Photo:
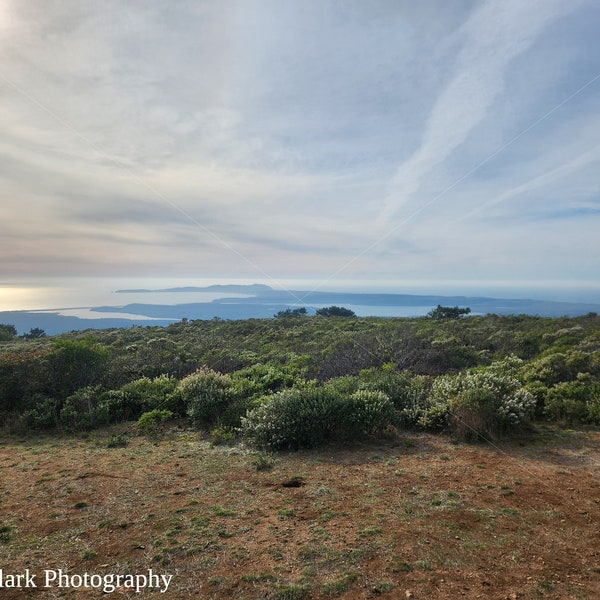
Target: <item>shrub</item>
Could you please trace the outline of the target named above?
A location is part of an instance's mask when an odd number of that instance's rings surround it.
[[[600,425],[600,393],[596,392],[592,398],[586,403],[587,413],[587,419],[588,421],[597,425]]]
[[[257,407],[251,410],[241,419],[243,436],[256,446],[273,450],[294,449],[305,447],[315,447],[332,437],[333,431],[340,421],[343,411],[343,402],[329,390],[323,387],[308,387],[285,390],[268,397]]]
[[[59,403],[55,398],[49,397],[43,394],[36,394],[31,398],[29,403],[31,407],[23,413],[22,418],[24,424],[28,429],[39,430],[45,430],[54,429],[58,426],[59,418]]]
[[[107,440],[106,444],[108,448],[119,448],[128,446],[129,441],[125,435],[121,434],[114,434]]]
[[[449,412],[449,403],[444,399],[430,397],[432,384],[430,376],[416,375],[405,372],[400,373],[389,369],[385,366],[381,369],[371,369],[360,372],[360,376],[363,381],[360,385],[360,389],[381,391],[388,396],[395,410],[392,417],[396,425],[411,428],[418,428],[433,431],[440,431],[446,429]]]
[[[524,387],[533,395],[536,401],[535,414],[536,417],[542,417],[545,413],[545,405],[546,399],[548,392],[548,388],[545,384],[540,381],[531,381],[533,382],[526,383]]]
[[[449,407],[451,427],[454,435],[458,438],[465,441],[477,441],[483,435],[487,437],[494,437],[498,429],[498,418],[494,392],[484,388],[469,388],[464,390],[451,400]]]
[[[380,431],[393,422],[395,411],[390,399],[383,392],[371,390],[359,390],[348,396],[339,395],[329,386],[308,386],[282,391],[264,398],[261,404],[248,412],[246,417],[242,417],[242,432],[245,438],[256,446],[273,450],[291,449],[316,447],[328,440],[344,438],[350,435],[368,434]]]
[[[231,427],[227,426],[223,426],[215,428],[211,431],[211,443],[215,446],[222,445],[227,446],[231,446],[236,442],[238,435],[235,429]]]
[[[6,324],[0,323],[0,341],[8,341],[13,339],[17,334],[17,330],[14,325],[10,324]]]
[[[72,395],[67,398],[60,412],[60,422],[66,427],[78,430],[88,430],[99,426],[108,424],[110,421],[110,415],[107,404],[103,401],[101,386],[87,386],[78,390]]]
[[[97,410],[108,412],[108,422],[127,421],[137,419],[145,412],[155,409],[169,410],[174,413],[184,413],[181,402],[176,390],[178,382],[171,376],[164,374],[154,378],[143,377],[125,384],[118,390],[112,390],[102,393]]]
[[[79,389],[86,386],[98,384],[105,373],[110,356],[108,349],[101,346],[93,337],[89,336],[82,340],[72,340],[64,338],[59,338],[54,342],[52,352],[45,357],[45,361],[49,376],[49,384],[52,395],[62,401]]]
[[[395,413],[394,406],[387,395],[383,392],[376,390],[359,390],[351,395],[346,403],[347,407],[347,411],[344,416],[344,420],[348,420],[352,429],[356,429],[360,433],[366,433],[370,434],[382,431],[394,421]]]
[[[426,431],[439,432],[444,431],[448,429],[451,414],[450,409],[450,402],[444,398],[433,398],[422,405],[413,407],[412,409],[403,411],[401,418],[406,420],[410,419],[410,424]]]
[[[535,397],[523,387],[520,381],[514,376],[520,367],[520,360],[513,357],[493,364],[485,369],[465,371],[455,376],[444,376],[436,378],[432,390],[432,404],[448,402],[450,416],[450,427],[457,436],[466,440],[475,439],[481,436],[493,437],[523,424],[532,413],[536,403]]]
[[[571,381],[575,380],[578,374],[587,372],[594,369],[593,355],[579,351],[571,350],[567,352],[556,352],[542,357],[534,361],[524,369],[526,381],[539,381],[549,387],[560,382]]]
[[[9,543],[12,540],[14,532],[14,527],[7,525],[0,525],[0,543],[5,544]]]
[[[279,365],[258,363],[253,365],[239,370],[232,374],[231,377],[235,385],[243,388],[246,393],[249,391],[251,395],[260,396],[275,392],[283,389],[292,387],[296,384],[300,383],[292,369]]]
[[[132,401],[137,403],[142,410],[148,410],[158,408],[171,410],[177,412],[179,408],[183,413],[184,407],[179,404],[179,399],[175,393],[178,383],[176,379],[169,375],[163,374],[153,378],[143,377],[126,384],[121,388],[124,393],[130,396]]]
[[[551,418],[569,423],[582,422],[600,423],[600,384],[586,374],[580,374],[575,381],[558,383],[548,390],[544,410],[545,414]]]
[[[137,427],[139,431],[152,438],[157,438],[161,436],[164,430],[164,423],[173,417],[172,411],[155,409],[141,415],[137,422]]]
[[[218,423],[221,416],[234,398],[233,382],[230,377],[207,368],[203,368],[188,376],[179,382],[177,391],[186,407],[188,415],[195,426],[209,426]]]
[[[144,409],[142,400],[134,395],[122,390],[109,390],[104,395],[103,401],[109,414],[110,422],[115,422],[136,419],[141,415]]]
[[[230,402],[219,416],[219,423],[225,427],[239,428],[242,417],[250,410],[255,407],[261,397],[272,394],[278,391],[296,386],[301,386],[305,383],[298,373],[296,368],[287,364],[286,365],[266,364],[260,363],[244,368],[229,375],[232,385]]]
[[[360,377],[364,382],[359,385],[361,389],[381,391],[387,395],[396,409],[402,413],[408,413],[414,408],[426,405],[430,390],[429,378],[422,376],[414,376],[410,373],[391,370],[386,365],[381,369],[371,369],[360,372]]]
[[[271,470],[274,468],[276,462],[274,457],[272,455],[264,454],[260,454],[252,462],[252,464],[257,472]]]

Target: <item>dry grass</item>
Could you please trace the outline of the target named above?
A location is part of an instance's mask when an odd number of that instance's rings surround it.
[[[127,447],[106,447],[113,430],[84,438],[8,440],[0,445],[0,566],[5,574],[61,568],[70,573],[144,573],[149,569],[174,576],[167,594],[146,590],[141,597],[179,599],[405,598],[452,599],[458,598],[591,599],[600,597],[600,433],[592,431],[568,432],[548,431],[531,441],[503,443],[499,447],[454,444],[443,437],[409,434],[381,445],[341,446],[264,458],[244,448],[213,447],[193,432],[176,432],[157,443],[134,436]],[[99,590],[52,590],[2,590],[2,599],[89,598],[108,597]],[[123,588],[114,597],[140,597]]]

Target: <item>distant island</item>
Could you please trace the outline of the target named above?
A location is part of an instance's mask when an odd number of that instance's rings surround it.
[[[270,286],[263,284],[249,284],[245,285],[229,284],[216,284],[214,285],[199,287],[193,286],[166,288],[162,289],[127,289],[115,290],[115,293],[158,293],[197,292],[220,293],[225,292],[232,293],[255,294],[267,293],[274,290]]]
[[[308,315],[314,315],[319,308],[333,305],[351,308],[358,316],[401,317],[422,317],[438,305],[470,307],[472,315],[494,314],[503,315],[528,315],[544,317],[574,317],[600,311],[598,304],[528,299],[500,299],[491,297],[426,295],[383,293],[362,293],[297,290],[277,290],[265,284],[254,284],[242,285],[231,284],[200,287],[191,286],[160,289],[118,289],[115,294],[139,294],[141,301],[144,295],[155,293],[187,293],[210,294],[214,297],[209,301],[166,304],[158,304],[139,302],[118,306],[106,306],[84,307],[89,310],[85,316],[62,315],[60,309],[51,309],[40,311],[10,311],[0,312],[0,323],[13,324],[21,334],[32,328],[40,328],[50,335],[76,330],[155,325],[164,326],[184,318],[207,320],[215,318],[233,320],[271,318],[277,313],[291,307],[306,307]]]

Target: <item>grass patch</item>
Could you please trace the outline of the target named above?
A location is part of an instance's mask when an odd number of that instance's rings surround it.
[[[235,511],[221,507],[221,506],[216,505],[212,507],[212,511],[214,515],[218,516],[229,517],[234,517],[238,515]]]
[[[5,544],[9,543],[12,539],[14,535],[14,527],[7,525],[0,525],[0,543]]]
[[[311,587],[304,585],[281,585],[275,592],[273,598],[276,600],[301,600],[311,597]]]
[[[320,588],[321,593],[327,596],[336,596],[346,593],[358,580],[358,575],[355,573],[348,573],[330,582],[321,585]]]

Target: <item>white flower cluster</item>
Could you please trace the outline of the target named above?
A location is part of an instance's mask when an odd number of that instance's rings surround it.
[[[432,395],[435,400],[453,403],[459,403],[472,392],[468,401],[473,404],[472,409],[493,409],[502,424],[507,425],[516,425],[522,422],[534,408],[536,403],[535,397],[523,387],[521,383],[515,376],[522,362],[519,358],[510,357],[493,364],[485,369],[467,371],[454,376],[446,376],[438,377],[433,384]],[[477,392],[481,392],[476,397],[472,394]],[[477,398],[479,405],[472,398]]]

